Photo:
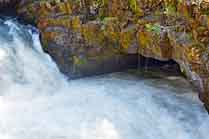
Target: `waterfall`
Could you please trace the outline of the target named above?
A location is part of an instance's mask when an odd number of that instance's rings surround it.
[[[25,29],[21,26],[14,22],[10,20],[7,21],[0,24],[2,24],[0,28],[2,37],[0,39],[1,43],[0,52],[0,71],[1,75],[0,86],[1,88],[6,89],[7,95],[10,93],[18,92],[22,93],[22,85],[24,84],[24,88],[29,90],[26,91],[33,92],[46,92],[46,89],[52,89],[51,93],[55,89],[59,88],[59,85],[63,84],[64,80],[63,76],[59,72],[59,71],[48,55],[44,54],[41,47],[39,39],[39,35],[37,31],[31,27],[25,27]]]
[[[0,139],[98,139],[208,139],[209,135],[209,116],[198,99],[197,95],[186,80],[178,76],[153,76],[149,75],[137,77],[130,72],[124,73],[116,73],[100,76],[70,81],[67,81],[64,76],[59,71],[56,65],[49,56],[42,51],[38,32],[34,27],[20,25],[14,20],[0,20]]]

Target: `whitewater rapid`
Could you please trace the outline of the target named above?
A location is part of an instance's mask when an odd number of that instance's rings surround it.
[[[184,78],[176,76],[156,76],[146,75],[136,76],[131,73],[117,73],[71,81],[67,81],[64,76],[60,73],[56,65],[47,54],[42,51],[37,30],[29,26],[23,26],[12,20],[0,20],[0,139],[209,139],[209,116],[198,99],[196,93]]]

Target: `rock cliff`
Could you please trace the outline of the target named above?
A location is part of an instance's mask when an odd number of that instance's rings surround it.
[[[179,65],[182,71],[188,78],[199,90],[201,99],[209,110],[209,0],[35,0],[21,0],[17,6],[17,14],[26,21],[34,24],[40,29],[43,46],[45,50],[49,53],[58,64],[62,72],[70,76],[77,77],[119,70],[127,68],[137,67],[138,55],[141,55],[163,61],[172,60],[176,61]]]
[[[11,15],[15,13],[16,11],[15,6],[17,6],[18,0],[0,0],[0,14],[3,13],[9,15]]]

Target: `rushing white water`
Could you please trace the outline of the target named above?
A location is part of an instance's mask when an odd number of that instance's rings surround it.
[[[21,26],[13,21],[0,21],[0,139],[209,139],[209,117],[199,101],[196,94],[184,78],[172,76],[163,76],[156,78],[135,76],[130,73],[119,73],[71,81],[69,83],[59,71],[56,66],[52,61],[49,56],[43,53],[38,36],[31,27]]]

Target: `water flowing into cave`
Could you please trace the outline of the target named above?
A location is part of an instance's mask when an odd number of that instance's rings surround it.
[[[142,73],[128,72],[110,74],[94,77],[70,81],[67,81],[63,75],[59,71],[56,65],[49,56],[42,51],[37,30],[30,26],[25,26],[19,25],[15,20],[1,20],[0,23],[0,115],[0,139],[98,139],[207,139],[209,136],[209,118],[207,113],[204,109],[195,92],[184,78],[178,76],[166,75],[162,73]]]

